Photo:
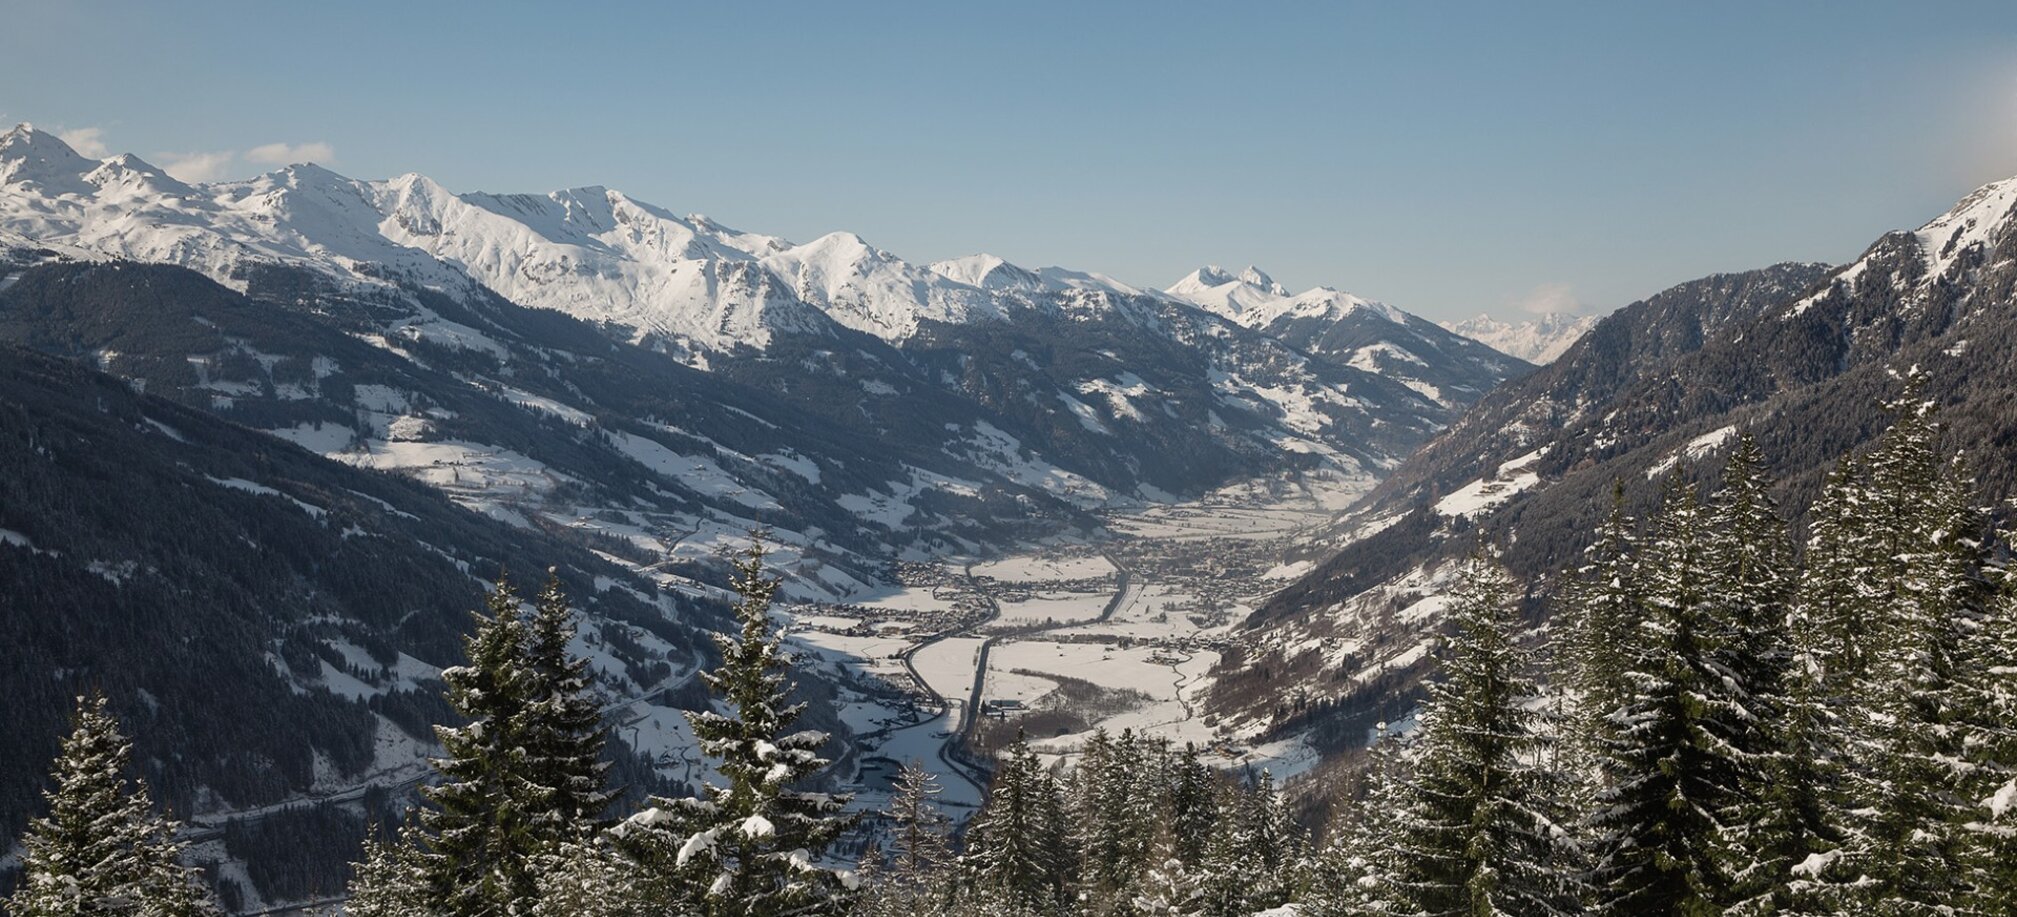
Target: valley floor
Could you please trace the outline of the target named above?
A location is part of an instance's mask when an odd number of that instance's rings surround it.
[[[1305,532],[1329,523],[1365,486],[1363,481],[1312,474],[1244,482],[1192,502],[1113,511],[1105,519],[1111,537],[1101,541],[1033,545],[1001,559],[904,565],[903,584],[842,603],[794,605],[790,636],[809,662],[840,672],[850,687],[842,715],[857,737],[859,756],[852,762],[858,809],[876,810],[886,803],[890,778],[902,762],[915,761],[939,775],[947,807],[964,816],[983,799],[985,772],[964,750],[1000,748],[1021,731],[1048,760],[1071,759],[1097,728],[1117,733],[1125,729],[1209,750],[1208,758],[1220,766],[1266,768],[1284,779],[1314,764],[1314,753],[1295,740],[1258,745],[1237,725],[1219,723],[1203,709],[1211,673],[1236,629],[1254,605],[1303,571],[1279,560]]]

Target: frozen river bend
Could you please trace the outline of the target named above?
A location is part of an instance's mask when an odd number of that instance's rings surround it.
[[[790,636],[804,663],[828,668],[846,686],[841,716],[857,737],[858,753],[844,763],[865,810],[881,807],[890,776],[900,763],[914,760],[940,775],[946,806],[963,815],[981,803],[985,756],[1023,733],[1049,759],[1071,758],[1095,730],[1132,730],[1179,744],[1195,743],[1220,765],[1264,767],[1285,778],[1314,764],[1314,753],[1295,740],[1258,745],[1238,728],[1216,722],[1203,708],[1211,674],[1239,624],[1256,604],[1302,571],[1279,560],[1306,532],[1325,525],[1364,488],[1361,482],[1308,475],[1247,482],[1194,501],[1109,512],[1104,540],[1033,545],[1005,557],[901,564],[898,585],[840,603],[792,605]]]

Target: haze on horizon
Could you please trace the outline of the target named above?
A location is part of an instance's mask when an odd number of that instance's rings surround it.
[[[338,10],[224,1],[194,11],[104,0],[19,5],[0,34],[0,119],[52,128],[90,155],[132,151],[191,180],[242,177],[304,159],[362,179],[420,171],[457,190],[529,191],[602,183],[672,209],[802,241],[845,228],[915,263],[985,251],[1031,267],[1056,263],[1162,288],[1201,264],[1259,265],[1290,288],[1333,285],[1435,318],[1611,309],[1689,277],[1789,260],[1847,261],[1881,231],[1915,226],[1979,184],[2017,174],[2017,14],[2001,3],[1698,5],[1672,10],[1561,5],[1285,5],[1249,11],[1027,3],[1012,9],[919,4],[680,9],[621,4],[559,13],[527,3],[465,8],[366,1]]]

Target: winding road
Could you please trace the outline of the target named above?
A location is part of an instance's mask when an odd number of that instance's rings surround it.
[[[934,634],[903,650],[898,656],[908,676],[937,709],[937,713],[912,724],[891,728],[887,734],[893,739],[897,734],[936,727],[941,733],[935,754],[945,766],[944,772],[969,785],[974,799],[984,799],[990,771],[986,766],[969,758],[961,750],[980,720],[991,650],[1005,638],[1025,638],[1054,630],[1107,622],[1128,603],[1137,586],[1137,574],[1112,553],[1103,554],[1117,572],[1114,592],[1095,619],[1056,623],[1013,634],[996,634],[985,637],[977,650],[972,686],[959,704],[960,718],[956,731],[937,725],[949,720],[955,703],[931,685],[914,664],[917,653],[950,638],[973,636],[1001,618],[1000,604],[973,570],[974,563],[965,564],[962,572],[970,589],[987,603],[990,613],[984,618]]]

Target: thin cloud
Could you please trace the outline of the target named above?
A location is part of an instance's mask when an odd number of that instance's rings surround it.
[[[266,144],[252,148],[244,153],[244,158],[249,162],[272,165],[284,165],[307,162],[328,162],[336,159],[332,144],[317,141],[298,144],[279,142]]]
[[[214,152],[158,153],[154,158],[168,174],[182,181],[195,183],[215,181],[226,177],[228,168],[239,158],[236,153],[229,151]]]
[[[1520,311],[1535,315],[1543,315],[1552,313],[1571,314],[1581,314],[1587,307],[1575,295],[1572,285],[1565,283],[1545,283],[1534,287],[1514,304]]]
[[[85,127],[73,129],[59,129],[55,132],[57,137],[81,155],[96,159],[102,159],[111,155],[103,137],[103,129],[98,127]]]

